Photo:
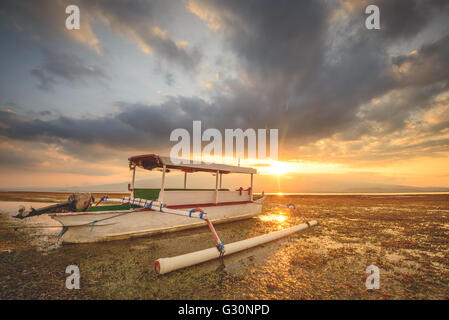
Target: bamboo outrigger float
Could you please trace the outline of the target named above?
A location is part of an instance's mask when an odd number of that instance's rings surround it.
[[[122,239],[208,226],[216,242],[216,247],[176,257],[159,259],[154,264],[155,273],[161,274],[250,248],[285,236],[316,224],[315,221],[273,233],[229,244],[225,246],[215,230],[214,225],[253,217],[261,213],[265,196],[253,196],[253,189],[255,169],[221,164],[182,164],[169,158],[152,154],[129,157],[129,166],[132,171],[132,180],[128,187],[130,193],[128,197],[112,198],[106,195],[97,202],[95,206],[90,206],[94,199],[89,194],[78,196],[72,195],[66,203],[52,206],[59,209],[63,204],[72,209],[84,208],[80,211],[50,213],[50,216],[61,224],[63,228],[60,235],[64,243],[86,243]],[[161,189],[151,189],[135,188],[136,168],[162,171]],[[196,172],[207,172],[215,174],[215,190],[187,189],[187,175]],[[223,174],[233,173],[248,174],[250,178],[250,186],[246,189],[241,188],[233,191],[222,188]],[[168,189],[165,184],[166,176],[171,170],[180,170],[184,172],[184,189]],[[42,209],[32,211],[25,217],[22,209],[16,217],[22,218],[42,213]],[[265,204],[295,209],[296,205]],[[113,201],[114,205],[107,205]]]

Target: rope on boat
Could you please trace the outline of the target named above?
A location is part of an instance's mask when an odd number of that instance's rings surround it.
[[[98,220],[95,220],[91,222],[91,227],[90,232],[92,232],[93,228],[95,225],[96,222],[97,224]]]
[[[192,213],[199,212],[199,218],[202,219],[203,219],[203,217],[206,213],[202,210],[204,209],[198,208],[193,208],[195,209],[191,209],[189,212],[189,217],[192,217]]]
[[[106,196],[101,197],[99,201],[97,202],[95,206],[97,206],[103,201],[108,201],[106,200],[110,197],[108,195],[104,195]]]

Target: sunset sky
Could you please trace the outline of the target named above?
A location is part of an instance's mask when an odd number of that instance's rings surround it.
[[[169,140],[170,132],[176,128],[192,129],[192,120],[201,120],[204,128],[256,128],[279,128],[279,162],[261,168],[256,191],[279,192],[363,190],[370,185],[449,186],[449,1],[223,1],[219,0],[99,1],[7,1],[0,1],[0,188],[43,188],[100,185],[128,181],[127,157],[138,154],[155,153],[167,155],[174,143]],[[380,9],[381,30],[368,30],[365,26],[365,7],[375,3]],[[78,5],[81,12],[81,30],[67,30],[65,7],[70,4]]]

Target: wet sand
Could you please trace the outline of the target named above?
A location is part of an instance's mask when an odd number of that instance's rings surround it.
[[[93,244],[61,245],[58,239],[59,228],[51,228],[58,224],[47,216],[33,217],[23,221],[11,218],[22,199],[35,202],[25,204],[38,207],[51,202],[65,200],[68,194],[50,193],[8,193],[0,192],[0,299],[449,299],[449,195],[319,196],[269,196],[266,202],[296,203],[308,218],[318,220],[319,225],[284,239],[227,257],[222,261],[213,261],[157,277],[152,270],[154,260],[161,257],[173,256],[214,246],[214,241],[207,228],[179,232],[165,235]],[[266,206],[262,215],[248,220],[216,226],[221,239],[228,243],[288,227],[304,221],[299,213]],[[81,290],[65,289],[66,267],[73,264],[80,268]],[[365,268],[372,263],[380,268],[380,290],[367,290]],[[31,227],[14,231],[13,226]]]

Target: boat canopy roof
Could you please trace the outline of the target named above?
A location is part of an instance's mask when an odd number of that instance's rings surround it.
[[[155,168],[162,168],[164,164],[168,169],[177,169],[186,172],[215,172],[219,171],[221,173],[234,173],[257,174],[257,170],[252,168],[243,167],[220,164],[207,164],[203,162],[199,164],[192,164],[194,163],[185,164],[181,163],[177,164],[171,161],[170,157],[161,156],[153,154],[147,154],[130,157],[128,160],[130,164],[144,169],[151,170]]]

